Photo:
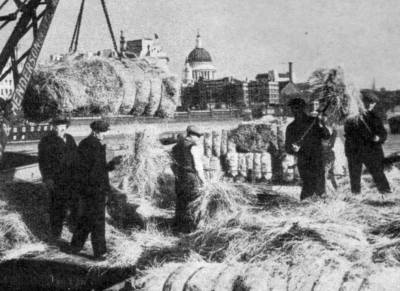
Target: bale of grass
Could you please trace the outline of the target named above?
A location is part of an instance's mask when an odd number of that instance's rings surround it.
[[[272,161],[270,153],[264,152],[261,155],[261,171],[263,176],[266,180],[270,180],[272,177]]]
[[[365,111],[364,106],[361,100],[361,94],[359,89],[350,81],[348,76],[345,77],[344,70],[340,67],[329,69],[318,69],[312,73],[308,81],[311,87],[311,96],[320,102],[320,108],[324,110],[330,124],[339,124],[343,123],[345,119],[354,117]]]
[[[93,57],[80,57],[74,56],[64,61],[49,65],[38,66],[32,77],[23,101],[23,109],[27,119],[35,122],[46,120],[54,114],[53,106],[60,111],[71,111],[75,114],[100,114],[133,113],[140,116],[147,111],[148,115],[153,116],[159,107],[164,84],[173,85],[169,71],[158,68],[156,65],[138,60],[119,60],[111,58]],[[163,111],[175,111],[177,104],[175,100],[179,99],[179,90],[168,88],[168,100],[174,100],[175,106]]]
[[[240,124],[238,127],[230,132],[230,137],[235,143],[239,150],[247,152],[258,152],[269,151],[271,144],[272,143],[276,142],[276,137],[271,128],[271,126],[264,124]]]
[[[212,134],[209,132],[205,132],[204,135],[204,155],[209,158],[211,158],[212,154]]]
[[[221,132],[213,131],[212,132],[212,152],[214,156],[219,157],[220,157],[221,153]]]
[[[165,118],[171,118],[173,117],[177,107],[180,105],[180,84],[178,78],[175,76],[170,76],[162,79],[162,91],[160,103],[156,115]]]
[[[221,148],[220,150],[221,156],[225,156],[227,154],[228,150],[228,131],[226,130],[222,130],[221,135]]]
[[[145,114],[148,116],[154,116],[159,107],[161,98],[162,98],[162,80],[160,79],[154,79],[150,80],[150,88],[149,97],[147,103],[146,110]]]
[[[226,156],[226,171],[229,177],[235,177],[238,173],[238,153],[234,152],[228,152]]]
[[[150,80],[146,78],[146,79],[139,81],[136,82],[136,93],[134,106],[131,113],[135,116],[139,116],[144,115],[145,111],[146,113],[146,108],[148,104],[150,92],[151,85],[150,84]]]
[[[254,161],[254,153],[247,153],[246,156],[246,167],[247,171],[246,176],[251,182],[253,177]]]
[[[114,174],[114,183],[119,186],[122,182],[126,184],[127,200],[134,200],[138,198],[150,201],[156,205],[166,208],[174,205],[175,198],[174,181],[174,177],[170,168],[172,161],[171,157],[166,149],[162,147],[155,135],[147,131],[137,132],[134,140],[127,141],[134,144],[129,152],[124,156],[122,164],[117,168]]]
[[[255,153],[254,156],[253,167],[254,177],[259,180],[260,179],[262,178],[261,163],[261,153]]]
[[[242,153],[239,153],[238,156],[238,170],[239,174],[243,177],[247,177],[247,167],[246,158],[246,154]]]

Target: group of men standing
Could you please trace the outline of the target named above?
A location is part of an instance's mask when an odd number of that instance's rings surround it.
[[[382,145],[386,140],[387,134],[382,121],[373,110],[379,98],[371,92],[366,92],[362,94],[362,100],[365,106],[365,112],[354,118],[351,118],[346,121],[344,126],[345,146],[345,154],[347,158],[352,193],[357,194],[361,193],[361,183],[362,165],[364,164],[369,172],[372,176],[379,192],[383,194],[391,192],[390,186],[384,172],[384,157]],[[291,154],[297,156],[297,164],[300,177],[302,181],[302,189],[300,199],[302,200],[314,195],[320,196],[325,193],[326,172],[326,156],[324,153],[323,142],[332,139],[332,131],[325,125],[324,118],[320,115],[316,117],[312,117],[306,114],[306,104],[304,100],[300,98],[295,98],[288,102],[294,117],[294,121],[287,126],[286,133],[286,139],[285,143],[286,151]]]
[[[48,190],[50,203],[49,216],[51,240],[55,242],[61,238],[64,221],[69,209],[70,227],[73,233],[71,244],[71,252],[78,253],[82,250],[84,244],[90,234],[95,259],[103,259],[106,252],[105,227],[105,211],[106,197],[110,189],[108,174],[121,161],[121,157],[116,157],[107,164],[106,157],[106,146],[103,142],[105,132],[109,131],[109,124],[101,120],[90,123],[91,134],[80,142],[79,147],[72,136],[66,133],[69,123],[66,119],[57,118],[52,121],[53,130],[46,136],[42,138],[39,144],[39,166],[44,184]]]
[[[105,228],[105,211],[106,197],[110,190],[108,172],[121,162],[121,157],[117,157],[107,164],[106,157],[106,147],[103,143],[104,135],[109,129],[109,124],[103,121],[95,121],[90,124],[92,132],[77,146],[73,137],[66,133],[69,122],[63,119],[56,119],[52,122],[54,130],[39,142],[39,167],[50,197],[50,232],[53,240],[60,239],[66,214],[70,211],[70,223],[73,234],[71,245],[71,252],[79,253],[90,233],[94,256],[101,260],[106,253]],[[312,117],[307,114],[305,100],[296,97],[288,103],[295,120],[287,126],[285,148],[288,153],[297,156],[297,165],[302,183],[301,200],[315,195],[320,196],[325,193],[326,167],[326,152],[322,144],[327,141],[333,145],[336,134],[326,126],[322,116]],[[348,120],[344,125],[345,141],[345,153],[347,157],[351,184],[351,191],[357,195],[361,190],[361,172],[363,163],[371,174],[380,193],[390,193],[390,187],[383,170],[383,154],[382,145],[388,136],[381,120],[372,110],[379,99],[374,95],[369,93],[362,96],[366,111],[357,118]],[[180,136],[172,151],[173,164],[172,169],[175,175],[176,203],[175,224],[180,232],[190,232],[195,229],[196,223],[191,215],[189,205],[199,196],[199,189],[205,182],[202,162],[203,150],[199,138],[204,134],[195,126],[188,126],[185,136]]]

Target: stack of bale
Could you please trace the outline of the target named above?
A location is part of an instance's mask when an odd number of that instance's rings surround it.
[[[239,127],[230,131],[227,130],[207,132],[203,136],[204,152],[203,165],[208,177],[212,180],[218,180],[223,177],[228,180],[238,181],[259,182],[291,182],[296,179],[295,170],[295,158],[284,153],[283,126],[277,123],[267,124],[259,124],[249,123],[239,125]]]

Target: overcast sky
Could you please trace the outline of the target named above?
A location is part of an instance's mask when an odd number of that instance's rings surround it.
[[[111,20],[119,42],[119,31],[124,30],[127,40],[136,39],[157,33],[165,50],[171,58],[171,70],[180,76],[186,56],[194,48],[197,29],[199,29],[203,40],[203,45],[211,54],[217,70],[218,77],[229,76],[253,79],[255,75],[275,68],[282,72],[287,70],[287,61],[293,61],[297,81],[305,81],[315,68],[342,65],[360,87],[371,87],[374,76],[378,87],[400,88],[400,0],[339,0],[335,1],[321,0],[176,0],[107,0]],[[60,0],[59,7],[42,52],[42,59],[51,53],[67,51],[81,0]],[[92,51],[112,46],[99,0],[86,0],[86,9],[83,16],[80,45],[80,49]]]

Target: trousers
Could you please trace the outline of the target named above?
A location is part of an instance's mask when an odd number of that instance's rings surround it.
[[[91,240],[94,256],[100,256],[106,253],[105,224],[105,200],[106,195],[103,193],[90,193],[93,194],[81,198],[81,210],[74,233],[72,238],[71,245],[75,250],[81,250],[83,247],[89,235],[91,235]]]
[[[300,199],[301,200],[308,198],[315,194],[319,196],[325,193],[325,169],[323,159],[322,157],[311,156],[309,157],[298,156],[298,162],[297,164],[299,172],[300,177],[302,181],[302,188],[301,192]]]
[[[384,173],[383,160],[383,154],[380,152],[366,152],[364,153],[353,153],[347,154],[348,165],[350,178],[351,188],[352,193],[357,194],[361,192],[361,183],[362,165],[364,164],[371,175],[380,193],[390,192],[390,186],[388,181]]]
[[[49,217],[50,227],[50,231],[53,238],[59,238],[61,235],[64,221],[67,215],[68,209],[70,213],[69,218],[69,224],[73,230],[75,226],[78,213],[78,202],[75,193],[71,187],[64,185],[55,185],[55,188],[49,193],[50,197]]]
[[[195,173],[182,173],[176,180],[176,193],[177,197],[176,199],[175,220],[175,224],[180,231],[185,232],[189,232],[193,231],[196,227],[196,223],[193,215],[190,210],[190,203],[194,201],[198,197],[199,193],[200,181]]]

